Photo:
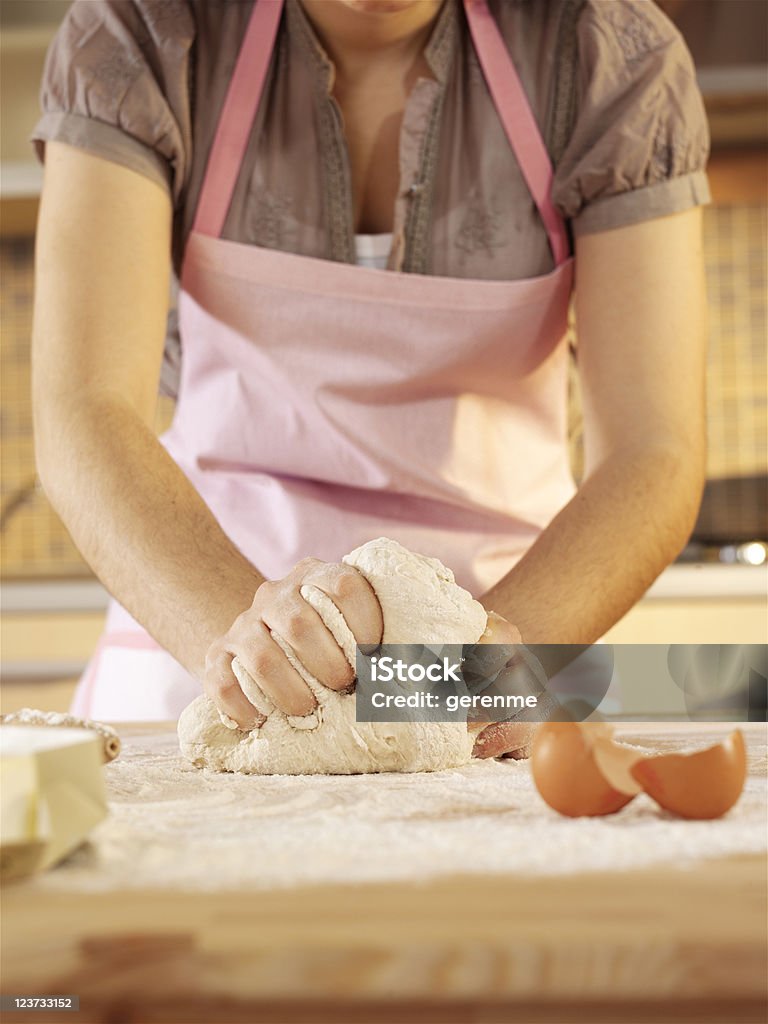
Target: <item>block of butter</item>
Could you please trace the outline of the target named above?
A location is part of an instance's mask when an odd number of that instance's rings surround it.
[[[92,828],[108,814],[103,771],[102,739],[91,730],[72,728],[65,729],[15,725],[1,725],[0,733],[0,874],[4,880],[29,874],[52,866],[76,848],[86,837]]]

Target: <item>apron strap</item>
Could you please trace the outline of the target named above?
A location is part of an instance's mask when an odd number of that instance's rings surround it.
[[[569,256],[569,246],[564,222],[550,199],[553,175],[551,162],[518,74],[501,33],[488,8],[486,0],[463,0],[472,37],[485,79],[506,134],[546,229],[555,263],[560,266]]]
[[[285,0],[254,0],[253,9],[221,112],[209,157],[193,226],[194,231],[217,238],[221,234],[261,97]],[[464,0],[467,19],[484,76],[506,134],[546,229],[556,266],[569,257],[569,247],[564,222],[552,203],[550,196],[553,174],[551,162],[512,59],[485,0]]]
[[[254,0],[253,8],[221,112],[208,160],[192,230],[205,235],[219,237],[222,231],[261,97],[285,0]]]

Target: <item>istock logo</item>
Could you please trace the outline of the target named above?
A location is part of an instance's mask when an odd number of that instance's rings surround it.
[[[401,659],[395,660],[387,655],[380,658],[374,657],[370,659],[372,682],[390,682],[395,679],[400,682],[410,682],[417,683],[422,682],[426,679],[435,682],[462,682],[459,662],[452,662],[447,658],[442,658],[442,667],[438,662],[426,666],[417,663],[413,664]]]

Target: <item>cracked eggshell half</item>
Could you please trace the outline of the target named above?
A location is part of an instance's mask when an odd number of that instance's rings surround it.
[[[631,766],[645,755],[643,751],[619,745],[612,740],[612,727],[605,723],[549,722],[540,726],[536,734],[531,755],[531,765],[534,781],[540,794],[547,804],[560,813],[571,817],[608,815],[616,812],[629,803],[642,787],[631,774]]]
[[[746,779],[747,761],[743,733],[736,729],[723,742],[700,751],[644,757],[630,768],[630,774],[661,807],[684,818],[693,819],[712,819],[722,816],[735,804],[741,793]]]

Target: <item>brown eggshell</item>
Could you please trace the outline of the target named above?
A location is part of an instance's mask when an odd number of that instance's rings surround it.
[[[693,753],[661,755],[645,758],[631,767],[630,772],[648,794],[665,809],[684,818],[695,819],[713,819],[725,814],[736,802],[743,789],[746,776],[746,753],[742,732],[736,729],[723,743]]]
[[[610,736],[599,736],[592,742],[592,752],[596,765],[605,779],[615,790],[630,795],[635,795],[642,791],[642,785],[631,775],[631,768],[647,754],[643,750],[615,742]]]
[[[531,765],[534,781],[540,794],[547,804],[560,813],[571,817],[608,815],[618,811],[633,799],[633,795],[620,792],[612,787],[598,768],[593,755],[588,724],[580,725],[572,722],[560,723],[542,723],[536,734],[531,755]]]

